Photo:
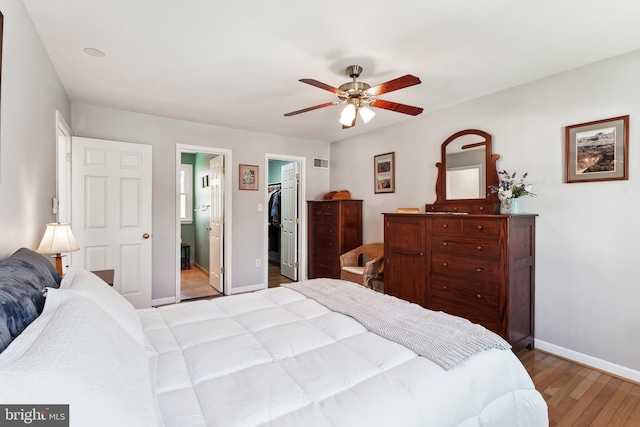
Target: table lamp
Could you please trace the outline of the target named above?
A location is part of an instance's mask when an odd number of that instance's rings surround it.
[[[79,247],[73,235],[70,224],[57,222],[58,223],[47,223],[46,230],[37,252],[44,254],[51,255],[56,259],[55,264],[56,269],[60,276],[63,276],[62,267],[62,261],[63,253],[71,252],[79,250]]]

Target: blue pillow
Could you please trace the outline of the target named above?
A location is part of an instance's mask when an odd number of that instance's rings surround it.
[[[59,288],[61,278],[49,260],[43,256],[26,248],[21,248],[8,258],[0,262],[0,353],[4,350],[9,344],[16,337],[42,312],[45,300],[43,290],[47,287]]]

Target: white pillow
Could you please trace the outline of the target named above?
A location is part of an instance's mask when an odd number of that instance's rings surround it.
[[[104,311],[89,299],[63,290],[49,289],[42,314],[0,354],[0,401],[4,404],[70,404],[70,425],[103,427],[124,426],[157,426],[161,423],[156,412],[145,350]]]
[[[136,311],[132,304],[130,303],[111,286],[94,274],[85,270],[74,268],[70,268],[63,279],[60,285],[60,289],[81,295],[90,299],[98,305],[117,322],[144,348],[145,345],[143,329]]]

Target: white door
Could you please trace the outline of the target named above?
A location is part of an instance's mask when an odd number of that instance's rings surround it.
[[[220,155],[210,160],[210,182],[211,198],[209,236],[210,245],[209,250],[210,257],[209,264],[209,283],[213,287],[220,293],[224,293],[224,254],[223,250],[224,236],[224,156]]]
[[[89,271],[114,269],[114,288],[137,308],[149,307],[151,303],[151,293],[152,215],[151,211],[152,169],[152,147],[148,145],[72,137],[72,199],[71,206],[72,228],[80,248],[73,256],[72,265]]]
[[[297,162],[293,162],[281,167],[281,206],[280,210],[281,218],[281,274],[293,280],[297,280],[297,258],[298,250],[297,246],[298,238],[298,211],[297,207],[298,179],[299,174]]]

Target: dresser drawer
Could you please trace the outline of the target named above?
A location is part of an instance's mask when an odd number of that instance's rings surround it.
[[[494,260],[461,256],[434,252],[431,252],[431,269],[432,273],[461,277],[473,283],[478,280],[488,282],[497,282],[500,278],[500,273],[499,269],[500,263],[498,260]]]
[[[473,322],[481,324],[494,332],[498,332],[499,320],[499,295],[498,285],[479,282],[473,283],[462,280],[458,280],[434,274],[431,286],[431,309],[444,311],[450,314],[466,318]]]
[[[340,276],[339,268],[337,268],[334,266],[329,266],[322,264],[315,264],[310,266],[312,271],[309,273],[310,278],[339,278]]]
[[[338,222],[338,217],[334,215],[329,215],[315,214],[311,216],[312,221],[312,225],[314,229],[324,225],[330,226],[337,226]]]
[[[340,207],[338,203],[328,202],[318,202],[313,204],[314,214],[318,214],[325,215],[327,214],[332,215],[337,215]]]
[[[320,254],[336,256],[339,256],[339,246],[336,239],[332,236],[322,236],[314,239],[314,243],[313,250],[314,256],[318,256]]]
[[[327,238],[336,239],[339,233],[337,225],[325,224],[318,224],[310,229],[311,235],[316,238]]]
[[[466,239],[454,236],[450,238],[444,237],[437,237],[432,240],[431,251],[457,255],[472,256],[481,258],[498,260],[500,255],[499,241],[495,239]]]
[[[498,220],[488,219],[467,218],[462,220],[462,233],[466,236],[478,236],[491,237],[499,240],[500,230],[500,223]]]
[[[462,220],[457,216],[453,215],[445,217],[436,216],[432,219],[431,224],[432,233],[439,234],[456,234],[458,235],[462,233]]]

